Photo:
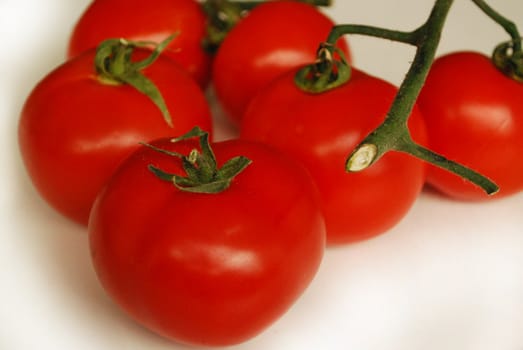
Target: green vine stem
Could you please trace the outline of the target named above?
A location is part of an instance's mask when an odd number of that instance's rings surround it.
[[[377,37],[413,45],[416,45],[417,39],[416,31],[412,32],[405,32],[370,26],[353,24],[341,24],[333,27],[327,38],[327,43],[333,44],[337,42],[340,37],[346,34],[356,34]]]
[[[522,51],[522,41],[519,32],[515,23],[506,18],[496,11],[483,0],[472,0],[483,12],[502,27],[510,36],[514,45],[514,51]]]
[[[206,0],[202,3],[202,7],[207,15],[208,19],[207,30],[207,37],[203,44],[207,51],[211,52],[215,52],[230,30],[251,10],[257,6],[268,1],[266,0],[242,1],[220,0]],[[331,6],[333,0],[298,0],[298,1],[316,6],[321,6],[326,7]]]
[[[262,3],[267,2],[267,0],[260,0],[258,1],[236,1],[235,3],[240,5],[244,10],[250,10]],[[300,2],[322,7],[327,7],[332,5],[332,0],[297,0]]]
[[[492,60],[498,69],[511,78],[518,81],[523,82],[523,60],[522,39],[515,23],[509,20],[496,11],[482,0],[472,0],[483,12],[502,27],[510,36],[511,40],[507,42],[499,44],[495,49],[492,55]]]
[[[344,34],[362,34],[391,40],[416,46],[416,53],[412,64],[403,81],[383,123],[368,135],[352,152],[348,157],[346,163],[346,170],[350,172],[361,171],[372,165],[386,153],[392,150],[406,153],[452,172],[482,188],[488,194],[495,194],[499,189],[495,183],[478,172],[446,158],[414,142],[407,127],[407,121],[433,62],[447,15],[453,3],[453,0],[436,0],[428,19],[418,28],[410,32],[404,32],[369,26],[348,24],[335,26],[330,33],[327,39],[327,47],[332,45]],[[298,84],[301,88],[306,88],[306,84],[296,79]]]
[[[160,43],[144,41],[129,41],[120,38],[116,39],[108,39],[102,42],[97,48],[94,63],[100,81],[105,84],[111,84],[115,85],[124,84],[128,84],[149,98],[160,110],[166,123],[171,127],[173,126],[171,115],[161,94],[156,85],[141,72],[144,69],[154,63],[161,53],[174,38],[176,35],[172,35]],[[148,57],[141,61],[132,61],[131,57],[136,48],[154,48]]]

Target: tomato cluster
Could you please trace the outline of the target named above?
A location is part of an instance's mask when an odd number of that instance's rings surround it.
[[[347,174],[344,165],[348,152],[383,121],[398,90],[394,85],[354,68],[348,82],[322,93],[310,93],[298,87],[294,79],[299,68],[316,60],[318,46],[327,36],[335,23],[316,7],[299,1],[275,0],[259,4],[245,12],[213,53],[205,49],[208,15],[197,0],[94,0],[78,21],[70,37],[67,61],[42,78],[26,100],[19,123],[19,144],[26,169],[41,196],[60,212],[88,228],[93,264],[103,286],[115,301],[134,319],[165,337],[188,344],[227,345],[242,342],[261,332],[290,307],[312,280],[320,264],[325,246],[365,240],[388,231],[405,217],[426,183],[458,199],[485,199],[482,193],[459,178],[402,153],[388,153],[368,170]],[[518,161],[523,145],[521,94],[523,86],[500,73],[486,57],[477,53],[458,53],[437,59],[407,124],[413,140],[480,171],[500,184],[502,196],[522,191],[523,167]],[[214,88],[219,103],[240,135],[229,141],[214,142],[211,109],[204,90]],[[346,63],[351,61],[347,42],[339,39],[336,51]],[[468,89],[469,85],[479,85],[484,88]]]

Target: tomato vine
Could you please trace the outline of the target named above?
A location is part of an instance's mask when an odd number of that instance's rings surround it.
[[[326,42],[320,45],[317,62],[302,69],[296,76],[297,85],[307,91],[317,93],[336,86],[351,78],[349,74],[338,74],[339,69],[332,70],[334,51],[329,56],[324,53],[325,49],[332,50],[333,44],[344,34],[359,34],[387,39],[416,46],[417,50],[413,62],[404,79],[383,123],[370,133],[349,155],[346,162],[346,171],[361,171],[373,164],[386,153],[393,150],[407,153],[454,173],[480,187],[488,194],[495,194],[500,189],[496,183],[474,170],[447,158],[413,141],[407,127],[407,120],[424,83],[436,54],[445,20],[454,0],[436,0],[428,19],[419,27],[412,31],[399,31],[365,25],[345,24],[335,26],[328,36]],[[523,78],[523,55],[521,49],[521,39],[515,24],[499,14],[482,0],[471,0],[492,19],[503,27],[510,35],[512,40],[497,47],[493,55],[493,60],[498,68],[515,79]],[[310,70],[317,71],[311,77]],[[341,62],[338,66],[344,66],[346,62]],[[333,80],[340,80],[333,84]],[[327,69],[320,67],[332,67]]]

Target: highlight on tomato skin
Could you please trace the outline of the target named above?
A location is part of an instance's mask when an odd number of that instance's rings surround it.
[[[195,0],[102,0],[91,2],[78,19],[71,33],[68,44],[67,57],[71,58],[86,50],[96,47],[103,39],[123,37],[129,40],[161,42],[170,35],[176,34],[175,38],[162,54],[171,58],[185,69],[202,87],[206,87],[210,79],[211,55],[204,49],[202,44],[207,32],[206,28],[207,18],[199,2]]]
[[[396,94],[397,88],[389,83],[353,68],[353,74],[348,83],[319,94],[310,94],[298,88],[294,82],[295,70],[282,75],[267,86],[251,101],[240,126],[240,138],[266,143],[302,162],[312,175],[319,189],[327,230],[327,241],[329,245],[346,244],[371,238],[384,233],[399,223],[407,214],[418,197],[425,183],[426,164],[420,160],[400,152],[389,152],[373,165],[361,172],[348,173],[344,170],[347,155],[375,128],[383,121]],[[425,124],[419,110],[416,106],[409,120],[409,127],[415,141],[425,145],[427,141]]]
[[[121,161],[144,141],[190,130],[196,124],[212,130],[210,108],[201,89],[188,74],[171,60],[160,55],[156,61],[143,70],[143,74],[157,86],[172,117],[173,127],[167,124],[160,110],[149,98],[128,84],[115,83],[109,84],[100,79],[94,67],[95,49],[83,53],[57,67],[37,83],[27,98],[21,111],[18,128],[18,139],[21,156],[28,174],[37,191],[48,204],[65,216],[82,225],[87,225],[89,213],[95,197]],[[147,50],[137,50],[132,57],[137,60],[145,59],[151,53]]]
[[[97,199],[91,214],[88,228],[91,253],[95,270],[105,291],[129,316],[147,328],[178,343],[209,346],[224,346],[242,343],[262,332],[286,312],[313,280],[321,262],[325,246],[325,227],[314,182],[302,165],[266,145],[240,140],[232,140],[211,144],[219,166],[241,154],[253,162],[236,176],[227,189],[215,194],[184,192],[170,182],[160,179],[148,169],[150,165],[169,173],[186,176],[181,161],[147,146],[142,146],[123,162]],[[173,143],[170,138],[149,142],[155,148],[188,155],[198,144],[189,140]]]
[[[212,82],[220,106],[233,124],[239,125],[248,104],[258,91],[275,78],[289,70],[315,60],[318,47],[326,38],[335,23],[315,6],[297,1],[283,0],[265,2],[257,6],[230,31],[225,39],[221,44],[214,58],[212,68]],[[343,38],[336,43],[345,54],[346,58],[350,61],[350,51],[347,39]]]
[[[480,52],[458,51],[436,58],[418,99],[418,103],[426,120],[430,146],[434,150],[477,171],[491,179],[501,188],[495,196],[488,196],[479,188],[448,172],[433,166],[428,167],[427,181],[429,185],[450,198],[468,201],[484,201],[509,196],[523,190],[523,163],[520,159],[523,155],[523,84],[506,76],[496,68],[490,59]]]

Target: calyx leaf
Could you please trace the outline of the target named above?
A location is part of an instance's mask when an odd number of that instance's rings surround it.
[[[306,92],[317,94],[337,87],[345,83],[350,79],[351,73],[351,68],[345,57],[344,53],[340,49],[333,45],[328,43],[322,43],[318,49],[316,61],[313,63],[305,66],[299,70],[295,76],[295,84],[301,89]]]
[[[155,84],[140,71],[154,63],[161,53],[176,36],[172,35],[161,42],[157,43],[146,41],[130,41],[123,39],[108,39],[102,42],[97,48],[95,59],[95,68],[99,75],[100,81],[110,84],[127,84],[133,87],[138,91],[148,97],[160,110],[166,123],[171,127],[173,127],[172,118],[161,93]],[[135,48],[153,47],[154,48],[150,55],[142,61],[134,62],[130,59]]]
[[[186,176],[168,173],[152,165],[148,166],[149,170],[161,180],[172,182],[176,188],[185,192],[215,194],[222,192],[230,186],[234,178],[253,162],[245,156],[232,157],[219,168],[209,141],[209,134],[198,127],[195,127],[185,134],[170,141],[177,142],[194,138],[198,138],[200,149],[194,149],[186,155],[161,149],[149,144],[144,144],[154,150],[180,159]]]

